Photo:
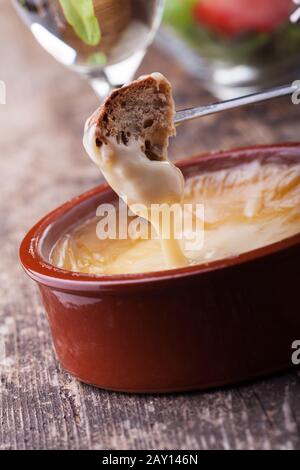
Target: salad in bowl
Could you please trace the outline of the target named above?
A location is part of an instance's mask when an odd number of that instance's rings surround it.
[[[297,69],[300,74],[300,25],[290,21],[291,15],[297,8],[298,1],[288,0],[166,0],[165,18],[165,24],[190,47],[194,56],[194,69],[205,80],[214,85],[216,93],[223,87],[228,89],[232,88],[231,94],[235,94],[233,88],[245,88],[250,91],[285,82],[297,78]]]

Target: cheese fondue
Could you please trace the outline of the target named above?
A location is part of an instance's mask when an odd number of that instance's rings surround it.
[[[261,164],[256,162],[241,165],[231,169],[209,172],[188,179],[185,184],[183,204],[204,204],[204,244],[190,251],[184,249],[184,239],[187,234],[183,232],[183,241],[179,244],[185,255],[181,264],[185,266],[187,258],[189,264],[194,265],[235,256],[276,242],[300,232],[300,165],[291,166],[280,164]],[[145,239],[141,237],[134,239],[110,239],[102,240],[97,237],[96,230],[99,220],[96,216],[80,223],[58,240],[51,254],[51,261],[56,267],[78,272],[94,274],[115,274],[138,273],[165,270],[166,266],[162,252],[162,246],[157,238]],[[172,165],[170,172],[174,174],[173,189],[179,196],[181,189],[180,178]],[[135,191],[146,191],[147,186],[141,183]],[[155,197],[157,187],[154,192],[149,197],[150,203]],[[129,196],[130,192],[126,187],[123,192]]]
[[[160,237],[163,256],[168,267],[182,266],[187,260],[175,235],[174,221],[171,220],[171,230],[165,235],[162,225],[158,219],[151,219],[150,209],[153,204],[165,204],[170,206],[182,202],[184,187],[184,179],[180,170],[168,159],[166,153],[161,160],[150,160],[143,151],[144,143],[141,139],[131,138],[126,144],[118,142],[115,137],[105,137],[105,141],[101,146],[97,146],[97,127],[92,118],[86,122],[83,144],[89,156],[97,165],[108,183],[114,190],[128,205],[133,213],[142,216],[152,223]],[[150,76],[155,80],[158,92],[160,84],[166,80],[161,74],[155,73]],[[175,113],[174,106],[172,100],[172,112]],[[146,78],[141,76],[140,81]],[[171,219],[174,215],[170,212]]]

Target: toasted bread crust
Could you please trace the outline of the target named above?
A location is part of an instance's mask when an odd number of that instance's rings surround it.
[[[174,118],[174,105],[172,94],[171,86],[167,80],[162,76],[157,79],[150,75],[134,81],[128,85],[113,91],[103,104],[94,113],[91,117],[88,125],[96,125],[96,145],[100,147],[103,143],[107,143],[108,138],[115,138],[119,144],[127,145],[131,139],[140,140],[143,142],[143,150],[148,158],[156,160],[164,159],[168,145],[168,140],[171,135],[175,135],[175,130],[173,122]]]

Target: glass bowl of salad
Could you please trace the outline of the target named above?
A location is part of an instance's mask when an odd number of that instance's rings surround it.
[[[165,27],[165,34],[172,35],[173,41],[163,41],[185,64],[194,74],[202,79],[204,86],[217,96],[224,99],[253,92],[269,87],[287,83],[300,78],[300,24],[292,23],[290,19],[292,15],[299,6],[299,0],[166,0],[164,19]]]

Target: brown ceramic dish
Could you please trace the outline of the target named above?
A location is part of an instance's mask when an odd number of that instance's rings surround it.
[[[135,275],[99,276],[71,273],[54,267],[47,262],[51,248],[62,232],[82,218],[93,213],[100,202],[113,200],[117,197],[105,184],[68,202],[45,217],[32,228],[22,242],[20,252],[22,265],[30,277],[38,283],[49,321],[58,358],[64,368],[82,381],[107,389],[135,392],[160,392],[199,389],[227,384],[268,374],[291,366],[291,345],[300,331],[299,298],[300,272],[300,234],[272,245],[243,254],[235,258],[212,262],[208,264],[162,272]],[[263,162],[300,162],[300,143],[265,147],[257,147],[217,153],[186,160],[180,164],[186,178],[204,171],[232,167],[242,161],[258,159]]]

